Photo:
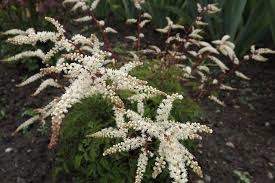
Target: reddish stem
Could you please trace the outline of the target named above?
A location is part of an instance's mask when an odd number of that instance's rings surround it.
[[[236,64],[231,60],[233,64],[232,68],[225,73],[220,74],[217,79],[217,84],[213,85],[209,85],[207,89],[204,91],[200,91],[197,97],[201,97],[206,96],[210,94],[214,91],[220,88],[221,84],[223,83],[227,76],[228,77],[229,77],[237,71],[240,67],[241,63],[243,63],[243,61],[240,61],[240,63],[238,65]]]
[[[136,48],[138,50],[140,50],[141,41],[140,37],[141,29],[140,25],[141,21],[141,13],[139,13],[137,25],[137,35],[138,33],[137,37]]]
[[[102,34],[104,43],[104,48],[105,50],[111,52],[112,54],[112,48],[111,50],[110,42],[108,36],[104,31],[102,27],[97,19],[92,12],[89,12],[90,16],[92,17],[92,21],[95,22],[95,23],[99,29]]]

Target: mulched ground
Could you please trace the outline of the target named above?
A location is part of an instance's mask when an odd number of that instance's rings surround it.
[[[211,104],[207,103],[203,105],[207,115],[206,119],[206,123],[214,129],[214,135],[205,136],[201,145],[199,145],[195,153],[205,173],[205,177],[201,180],[191,174],[191,182],[235,183],[240,179],[233,171],[238,171],[242,174],[248,173],[247,177],[253,182],[258,183],[267,183],[275,182],[273,176],[275,176],[275,102],[275,64],[255,64],[246,69],[249,76],[253,78],[249,85],[245,82],[240,84],[241,90],[226,99],[229,106],[223,109]],[[50,96],[54,91],[43,94],[36,98],[30,97],[34,87],[15,88],[15,84],[21,82],[25,75],[24,69],[1,64],[0,69],[0,130],[0,183],[48,183],[52,182],[52,171],[54,159],[54,152],[47,150],[48,138],[33,128],[30,132],[12,137],[11,134],[23,119],[27,119],[26,115],[22,117],[21,114],[29,108],[41,106],[41,98],[43,103],[46,103]]]
[[[253,79],[248,83],[243,83],[240,85],[241,91],[230,96],[227,102],[232,104],[224,109],[209,105],[203,105],[207,115],[208,125],[213,128],[214,134],[204,139],[201,150],[202,154],[197,153],[207,179],[211,178],[211,182],[217,182],[230,183],[239,180],[233,171],[248,172],[251,182],[260,183],[264,183],[275,182],[274,178],[275,174],[275,114],[275,64],[257,64],[245,69],[247,74]]]
[[[28,115],[22,116],[22,113],[33,107],[38,107],[41,102],[38,98],[34,98],[30,96],[35,90],[29,87],[19,88],[15,87],[26,75],[25,69],[20,66],[17,68],[14,66],[4,65],[0,65],[0,109],[1,113],[0,124],[0,175],[1,179],[0,182],[8,183],[52,182],[51,181],[47,181],[50,177],[53,157],[53,153],[47,150],[48,138],[44,136],[35,129],[33,129],[29,132],[12,137],[11,134],[23,120],[28,119]],[[43,100],[48,100],[50,93],[46,93],[40,96],[43,102],[42,103],[48,102]]]

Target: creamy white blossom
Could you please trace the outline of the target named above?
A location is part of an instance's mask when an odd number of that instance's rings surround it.
[[[217,5],[218,4],[208,4],[206,7],[207,13],[210,14],[214,14],[221,11],[222,10],[218,8]]]
[[[142,7],[141,6],[144,2],[145,4],[145,0],[133,0],[134,4],[137,9],[141,9]]]
[[[275,51],[272,50],[267,48],[262,48],[256,49],[256,46],[254,45],[252,45],[250,51],[250,55],[245,55],[244,58],[246,60],[252,59],[253,60],[263,62],[265,62],[269,59],[267,58],[262,55],[269,54],[275,54]]]
[[[145,173],[148,162],[148,153],[146,149],[144,148],[141,149],[142,153],[140,153],[138,160],[136,175],[135,179],[135,183],[141,183],[143,178],[144,173]]]
[[[204,38],[200,35],[199,34],[203,31],[200,29],[194,29],[193,27],[193,29],[190,35],[188,35],[192,38],[197,39],[202,39]]]
[[[127,36],[124,38],[135,42],[136,40],[137,42],[137,38],[134,36]]]
[[[76,22],[85,22],[93,20],[92,19],[92,17],[90,16],[86,16],[79,18],[73,20]]]
[[[184,31],[185,27],[179,24],[174,24],[174,23],[171,19],[170,17],[166,17],[167,22],[167,26],[163,27],[165,28],[159,28],[155,30],[162,33],[167,33],[171,31],[171,30],[182,29],[183,29]]]
[[[45,60],[46,58],[46,57],[42,50],[39,49],[35,51],[25,51],[11,57],[6,59],[4,59],[4,61],[8,61],[7,62],[20,60],[24,58],[38,57],[39,58],[42,60]]]
[[[109,33],[118,33],[116,30],[110,27],[106,27],[104,30],[104,32]]]
[[[225,103],[219,99],[215,96],[211,95],[210,97],[209,95],[209,99],[222,106],[225,106]]]
[[[197,3],[197,9],[199,13],[204,13],[204,12],[208,14],[214,14],[221,11],[222,10],[217,7],[217,4],[209,4],[205,6],[203,6],[199,3]]]
[[[22,35],[26,34],[26,32],[22,30],[18,29],[12,29],[7,31],[6,31],[1,34],[6,35]]]
[[[231,42],[229,41],[230,37],[231,36],[226,35],[220,40],[212,41],[212,43],[216,44],[218,49],[226,56],[228,56],[233,60],[236,56],[234,51],[235,47],[235,45]]]
[[[51,79],[48,79],[42,82],[40,86],[38,88],[32,95],[34,96],[38,95],[42,91],[49,86],[55,87],[57,88],[61,88],[61,85],[57,83],[54,79],[50,78]]]
[[[171,178],[173,178],[175,182],[187,182],[187,171],[186,167],[188,166],[196,173],[200,176],[202,176],[202,171],[198,164],[194,159],[194,157],[180,142],[180,140],[189,139],[201,139],[201,137],[197,134],[203,132],[210,133],[213,131],[206,126],[196,123],[180,123],[169,119],[173,101],[177,99],[182,99],[183,97],[177,94],[169,95],[162,102],[157,110],[157,114],[155,122],[131,110],[126,111],[126,115],[129,120],[127,123],[125,120],[123,127],[135,130],[140,132],[141,136],[125,139],[121,142],[107,149],[104,153],[104,155],[112,154],[117,152],[135,150],[139,148],[142,150],[138,162],[138,166],[136,178],[136,182],[140,182],[143,176],[144,171],[145,171],[148,159],[146,148],[148,147],[148,143],[156,139],[160,141],[159,148],[157,151],[152,153],[157,155],[156,162],[152,176],[155,178],[165,167],[167,163]],[[111,133],[106,129],[106,136]],[[113,132],[117,132],[116,128]]]
[[[155,178],[161,173],[166,166],[166,162],[164,158],[165,157],[159,156],[161,157],[156,157],[155,162],[155,166],[154,164],[153,170],[152,177]]]
[[[52,35],[58,35],[59,39],[51,39],[55,45],[44,56],[42,51],[39,50],[35,52],[29,51],[24,52],[13,58],[13,57],[9,60],[15,60],[27,57],[38,56],[43,55],[43,57],[51,57],[57,53],[62,51],[62,53],[57,64],[51,66],[47,65],[36,74],[17,86],[23,86],[42,78],[54,74],[63,75],[70,82],[65,88],[64,94],[47,110],[47,116],[52,116],[52,135],[49,147],[54,147],[57,143],[62,121],[68,111],[74,104],[79,102],[83,99],[96,94],[100,94],[111,99],[116,109],[114,111],[123,111],[124,105],[123,101],[117,96],[116,92],[120,90],[129,90],[133,92],[137,95],[144,93],[145,97],[144,98],[163,93],[152,87],[147,86],[147,82],[138,79],[129,75],[129,71],[143,63],[138,61],[137,55],[132,59],[136,61],[126,64],[118,69],[113,69],[105,67],[110,61],[110,53],[102,51],[100,47],[102,45],[94,35],[87,37],[77,34],[69,38],[65,37],[65,31],[62,26],[55,20],[50,18],[46,18],[56,27],[57,31]],[[44,81],[34,93],[33,95],[37,95],[48,86],[61,87],[56,80],[49,78]],[[89,47],[89,55],[86,55],[78,50],[80,46]],[[122,120],[119,120],[118,126],[122,125]],[[121,119],[120,115],[116,114],[117,119]],[[35,120],[29,120],[31,121],[24,124],[29,124]],[[45,40],[45,37],[41,36],[41,40]],[[120,135],[123,136],[124,131],[122,130]],[[40,117],[42,121],[46,118]],[[19,38],[10,38],[16,40]],[[37,42],[40,38],[34,41]],[[112,81],[110,83],[106,81]]]
[[[139,26],[142,28],[148,23],[152,21],[150,20],[144,20],[140,22]]]
[[[146,13],[144,13],[140,16],[143,18],[152,19],[152,16],[148,13],[144,12]]]
[[[101,0],[94,0],[91,5],[90,8],[91,11],[96,9],[96,8],[98,5],[100,1]]]
[[[235,71],[235,75],[240,78],[245,80],[249,80],[251,79],[244,74],[238,71]]]
[[[126,23],[131,24],[133,24],[137,22],[137,19],[128,19],[127,18]]]
[[[230,69],[222,62],[222,61],[217,58],[213,56],[209,56],[208,58],[212,60],[222,71],[223,72],[225,72]]]

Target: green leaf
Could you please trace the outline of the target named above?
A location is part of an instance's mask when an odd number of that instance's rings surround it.
[[[236,43],[238,50],[237,49],[238,54],[243,54],[249,46],[253,44],[265,36],[265,32],[266,32],[269,25],[268,12],[263,10],[267,10],[268,6],[268,2],[267,4],[266,1],[257,1],[252,11],[250,12],[248,20],[242,28],[236,40]]]
[[[269,0],[270,5],[270,9],[269,14],[271,23],[270,21],[270,27],[272,34],[273,40],[275,43],[275,21],[274,17],[275,7],[275,1],[273,0]]]
[[[233,39],[236,35],[238,28],[242,21],[242,18],[246,4],[247,4],[247,0],[229,0],[231,1],[226,1],[225,6],[226,7],[224,10],[224,26],[225,34],[229,34]]]
[[[74,162],[75,168],[79,168],[81,165],[81,164],[83,157],[82,155],[77,155],[74,160]]]

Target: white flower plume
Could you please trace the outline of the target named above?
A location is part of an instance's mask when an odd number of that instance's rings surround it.
[[[157,114],[155,122],[148,118],[144,117],[140,114],[131,110],[126,111],[125,114],[129,120],[128,122],[124,121],[122,128],[131,129],[141,133],[141,136],[126,138],[120,143],[113,146],[105,151],[103,155],[113,154],[118,152],[134,150],[141,148],[141,153],[138,161],[138,165],[135,182],[141,182],[141,180],[145,171],[148,160],[148,154],[152,153],[157,155],[156,162],[152,176],[156,178],[157,175],[161,173],[167,163],[170,174],[170,177],[174,179],[174,181],[183,183],[187,182],[187,172],[186,167],[189,167],[200,176],[202,176],[202,171],[198,164],[194,159],[194,157],[180,141],[190,139],[201,139],[200,133],[204,132],[207,133],[212,133],[212,130],[206,126],[198,123],[180,123],[169,119],[174,100],[184,98],[180,95],[175,94],[169,95],[164,99],[157,110]],[[113,138],[115,134],[119,134],[118,129],[108,128],[91,135],[95,137],[109,137]],[[150,146],[150,142],[155,140],[159,141],[159,146],[158,150],[151,152]]]
[[[17,86],[23,86],[45,77],[49,77],[57,75],[66,78],[69,82],[60,98],[49,107],[42,110],[41,114],[45,113],[48,115],[39,115],[39,118],[34,118],[21,125],[25,126],[32,123],[38,119],[44,120],[48,116],[52,116],[52,136],[49,146],[50,148],[54,147],[57,143],[62,122],[66,114],[73,105],[79,102],[83,99],[96,94],[100,94],[110,99],[116,108],[115,110],[123,109],[124,107],[123,101],[119,98],[116,92],[122,90],[128,90],[138,95],[142,93],[149,96],[161,94],[164,93],[152,87],[147,86],[147,82],[138,79],[129,75],[129,72],[134,68],[142,64],[136,55],[133,59],[134,61],[127,64],[118,69],[106,67],[106,64],[110,63],[110,53],[101,50],[101,44],[97,38],[93,35],[86,37],[78,34],[71,37],[70,39],[65,36],[65,31],[62,26],[55,19],[47,18],[56,28],[58,32],[40,33],[35,33],[32,29],[31,34],[26,32],[26,34],[9,38],[10,42],[16,44],[20,42],[20,44],[27,44],[31,43],[35,44],[39,41],[50,40],[55,44],[52,49],[59,48],[51,52],[50,56],[60,52],[62,53],[56,65],[51,65],[47,64],[45,68],[41,69],[39,73],[36,74]],[[49,86],[57,87],[61,87],[56,79],[50,78],[44,81],[34,93],[33,95],[36,95]],[[28,51],[21,53],[21,56],[14,56],[17,58],[10,60],[15,60],[36,55],[33,52]],[[83,51],[82,47],[86,47],[87,52]],[[118,136],[113,133],[108,136]],[[28,38],[33,38],[31,42]],[[53,35],[54,37],[49,37],[49,35]],[[49,60],[45,58],[41,60]],[[121,137],[123,133],[121,131]],[[42,53],[42,51],[37,52]]]

